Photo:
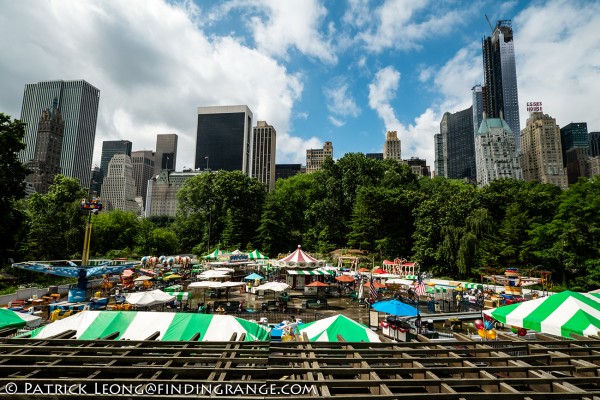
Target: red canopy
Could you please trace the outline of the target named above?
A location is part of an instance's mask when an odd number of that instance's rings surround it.
[[[354,282],[355,280],[354,278],[348,275],[342,275],[335,278],[335,279],[340,282]]]
[[[330,286],[327,284],[319,281],[315,281],[305,286],[312,287],[325,287]]]
[[[375,274],[384,274],[388,272],[380,268],[377,269],[372,272]]]
[[[385,265],[394,265],[395,263],[394,261],[386,260],[384,260],[383,263]]]

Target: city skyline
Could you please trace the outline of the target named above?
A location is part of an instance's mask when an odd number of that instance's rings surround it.
[[[434,136],[444,113],[461,111],[471,105],[472,87],[483,82],[482,39],[491,34],[485,14],[494,26],[497,20],[511,19],[514,33],[521,127],[529,116],[525,106],[528,101],[540,101],[561,127],[572,122],[587,122],[590,131],[600,130],[600,119],[593,100],[600,96],[599,37],[593,34],[595,16],[600,15],[600,3],[580,1],[512,2],[434,2],[370,1],[280,3],[275,1],[104,1],[71,1],[32,3],[0,0],[3,7],[0,40],[5,49],[5,61],[0,63],[0,110],[18,119],[25,84],[50,80],[86,80],[102,91],[93,159],[99,166],[102,141],[109,140],[132,140],[134,150],[153,149],[156,134],[170,132],[180,135],[177,169],[194,167],[196,108],[201,107],[245,103],[254,112],[253,127],[259,119],[269,121],[278,131],[277,163],[304,163],[306,149],[321,148],[326,141],[334,142],[337,159],[349,152],[382,153],[387,131],[397,131],[402,144],[402,158],[420,157],[434,166]]]

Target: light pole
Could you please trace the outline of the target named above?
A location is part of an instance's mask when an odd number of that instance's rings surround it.
[[[102,202],[98,199],[93,199],[90,201],[84,198],[81,202],[80,206],[80,210],[88,214],[84,236],[84,245],[82,255],[82,266],[85,266],[89,264],[89,259],[92,225],[91,218],[92,214],[98,214],[98,212],[102,210]]]

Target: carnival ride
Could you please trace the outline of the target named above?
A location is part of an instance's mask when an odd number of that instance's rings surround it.
[[[504,274],[487,274],[483,276],[487,281],[495,285],[499,285],[504,286],[504,292],[508,295],[515,295],[520,296],[523,292],[523,287],[537,285],[541,285],[543,288],[548,286],[551,272],[547,271],[535,271],[541,275],[541,277],[526,276],[520,272],[517,268],[511,267],[505,269]]]
[[[74,262],[65,260],[66,261],[51,261],[47,262],[35,261],[16,263],[12,264],[13,267],[26,270],[45,274],[78,279],[77,285],[72,286],[69,290],[69,301],[82,301],[87,297],[88,281],[91,278],[112,274],[119,274],[129,268],[134,268],[134,262],[122,262],[116,265],[110,261],[106,261],[96,266],[87,265],[83,266],[78,265]]]

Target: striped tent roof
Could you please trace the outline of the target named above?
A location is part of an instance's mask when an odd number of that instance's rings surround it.
[[[321,270],[294,270],[288,269],[287,272],[290,275],[331,275],[335,274],[335,271]]]
[[[318,261],[317,259],[309,255],[302,250],[300,245],[298,245],[298,248],[292,253],[278,262],[285,263],[317,263]]]
[[[170,340],[179,341],[187,341],[199,334],[199,341],[224,341],[229,340],[234,332],[239,334],[246,333],[245,341],[270,340],[270,334],[268,329],[258,324],[236,317],[225,315],[202,314],[192,313],[168,313],[146,312],[116,311],[84,311],[80,313],[34,330],[31,334],[32,338],[44,339],[71,330],[76,331],[75,338],[86,340],[96,340],[118,332],[117,340],[144,340],[154,333],[160,332],[156,340],[166,341]]]
[[[173,292],[171,293],[174,297],[175,295],[176,300],[183,301],[184,301],[188,300],[192,298],[190,292]]]
[[[337,336],[339,335],[349,342],[380,342],[379,336],[365,325],[359,323],[343,315],[339,314],[334,316],[315,321],[310,323],[301,325],[298,327],[300,334],[306,333],[310,341],[327,342],[338,342]]]
[[[570,338],[572,334],[587,336],[596,335],[600,332],[600,294],[565,291],[550,296],[484,311],[484,313],[503,323],[528,329],[543,333]]]

